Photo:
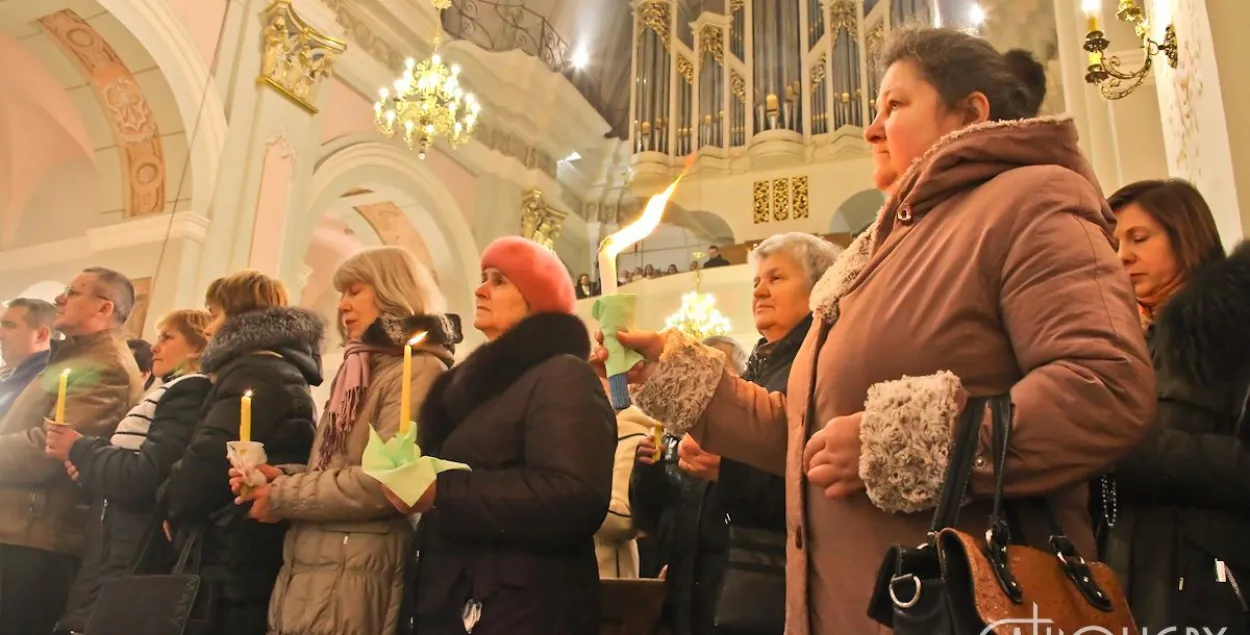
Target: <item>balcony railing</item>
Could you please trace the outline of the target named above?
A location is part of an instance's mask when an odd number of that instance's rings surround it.
[[[572,51],[568,42],[556,31],[545,17],[523,6],[501,4],[487,0],[453,0],[452,7],[443,12],[443,28],[454,37],[469,41],[488,51],[500,51],[518,50],[539,59],[552,70],[563,75],[612,127],[612,135],[623,139],[628,133],[628,103],[614,106],[604,93],[600,82],[589,73],[575,69],[572,63]]]

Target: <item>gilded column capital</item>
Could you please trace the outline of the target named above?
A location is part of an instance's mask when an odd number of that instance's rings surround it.
[[[526,238],[538,243],[548,250],[554,252],[554,245],[561,235],[563,227],[563,222],[567,216],[567,212],[556,209],[547,204],[542,191],[537,188],[532,188],[523,192],[522,201],[521,235]]]
[[[323,79],[329,76],[334,63],[346,48],[346,43],[323,33],[304,20],[296,13],[289,0],[273,0],[265,13],[264,46],[260,75],[257,81],[270,86],[310,113],[316,113],[317,92]]]

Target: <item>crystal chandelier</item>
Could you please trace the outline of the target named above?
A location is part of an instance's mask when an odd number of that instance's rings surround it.
[[[438,137],[444,137],[453,149],[469,141],[476,126],[481,109],[480,104],[472,94],[465,91],[459,80],[460,69],[458,65],[446,65],[438,52],[441,36],[436,34],[433,41],[434,55],[418,63],[411,58],[407,60],[406,67],[391,89],[381,88],[379,101],[374,104],[375,121],[380,131],[389,137],[402,133],[405,142],[424,159],[429,148]],[[433,0],[434,7],[440,12],[450,6],[450,0]]]
[[[715,307],[715,297],[711,294],[701,292],[701,282],[702,272],[700,267],[694,271],[695,277],[695,291],[683,295],[681,306],[677,312],[666,318],[666,328],[673,328],[700,340],[719,335],[729,335],[731,328],[730,322]],[[701,252],[695,252],[691,254],[696,261],[702,260],[705,254]]]
[[[730,334],[730,322],[715,307],[715,297],[710,294],[695,291],[683,295],[680,309],[674,314],[666,318],[666,328],[672,328],[701,340],[714,336]]]

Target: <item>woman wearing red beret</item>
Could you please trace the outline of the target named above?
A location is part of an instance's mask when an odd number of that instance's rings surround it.
[[[418,417],[418,441],[424,454],[470,465],[471,471],[445,471],[412,508],[390,495],[393,504],[405,513],[422,513],[417,534],[408,625],[421,635],[580,635],[598,632],[598,571],[593,538],[605,517],[610,500],[616,438],[616,418],[589,362],[590,338],[581,320],[573,314],[575,295],[570,276],[558,258],[535,243],[518,237],[504,237],[488,245],[481,258],[482,282],[476,289],[475,326],[490,340],[434,383]]]

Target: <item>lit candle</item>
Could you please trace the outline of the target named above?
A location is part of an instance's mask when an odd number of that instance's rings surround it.
[[[1100,0],[1082,0],[1082,10],[1087,16],[1087,28],[1088,32],[1098,31],[1099,27],[1097,15],[1100,9]]]
[[[399,429],[400,435],[408,434],[411,424],[411,394],[412,372],[412,350],[414,346],[424,340],[427,334],[426,332],[420,332],[411,338],[405,345],[404,350],[402,373],[400,414]]]
[[[59,379],[57,399],[55,409],[55,413],[54,422],[58,424],[65,424],[65,412],[67,396],[68,378],[71,372],[67,367],[60,374]]]
[[[662,217],[669,198],[673,195],[679,182],[692,165],[698,155],[692,153],[688,156],[681,174],[664,192],[651,198],[646,207],[643,214],[638,220],[609,236],[601,243],[598,254],[598,258],[601,288],[601,295],[608,296],[616,294],[618,285],[616,258],[621,252],[650,235],[658,225]]]
[[[246,443],[251,441],[252,421],[252,391],[247,389],[241,398],[239,435],[242,442]]]

